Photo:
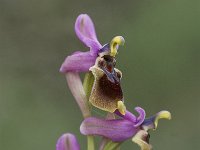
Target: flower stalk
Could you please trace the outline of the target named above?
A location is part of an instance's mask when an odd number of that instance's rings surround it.
[[[114,142],[110,140],[109,140],[104,147],[104,149],[102,150],[115,150],[120,149],[120,145],[123,143]]]

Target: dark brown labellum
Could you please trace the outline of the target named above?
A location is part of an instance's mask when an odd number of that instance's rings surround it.
[[[122,76],[120,71],[119,70],[115,68],[116,61],[115,58],[108,55],[104,55],[104,56],[98,58],[96,62],[96,65],[90,68],[95,78],[94,83],[89,100],[93,105],[103,110],[110,111],[108,112],[113,112],[117,109],[117,105],[118,101],[123,101],[123,94],[120,82],[121,76]]]

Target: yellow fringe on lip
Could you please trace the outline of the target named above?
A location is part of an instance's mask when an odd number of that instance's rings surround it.
[[[110,56],[111,56],[115,57],[117,53],[118,46],[120,45],[124,45],[125,41],[123,37],[121,36],[117,36],[113,38],[110,43],[110,47],[111,51],[110,52]]]

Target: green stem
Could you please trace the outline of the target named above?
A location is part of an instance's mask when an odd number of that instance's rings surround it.
[[[87,137],[87,145],[88,143],[87,148],[89,150],[95,150],[94,137],[90,135],[88,136]]]
[[[120,149],[120,147],[121,143],[112,142],[110,139],[106,144],[104,148],[104,150],[116,150]]]
[[[89,103],[89,98],[92,88],[94,81],[94,77],[92,73],[90,71],[88,74],[87,72],[84,78],[83,86],[86,96],[86,97],[88,101],[88,105]],[[88,146],[87,149],[90,150],[95,150],[95,148],[94,137],[90,135],[88,136],[87,137],[87,142]]]

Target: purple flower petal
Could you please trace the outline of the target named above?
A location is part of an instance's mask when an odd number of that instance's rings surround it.
[[[67,133],[65,134],[63,134],[58,140],[56,146],[56,150],[80,150],[80,146],[76,138],[73,134]]]
[[[97,53],[101,48],[102,46],[97,39],[95,30],[94,25],[90,17],[86,14],[82,14],[78,16],[75,24],[75,31],[78,37],[86,46],[91,48],[91,53],[93,54],[97,54]]]
[[[118,111],[119,110],[115,111],[115,115],[116,114],[125,119],[131,121],[134,125],[134,127],[137,127],[141,125],[144,120],[146,115],[144,109],[141,108],[141,107],[137,107],[134,109],[138,112],[139,116],[137,118],[135,115],[128,111],[127,110],[125,115],[123,115]]]
[[[96,56],[91,55],[91,53],[89,52],[76,52],[66,58],[62,65],[61,64],[60,72],[65,73],[70,71],[73,72],[85,72],[89,71],[89,68],[95,64]]]
[[[124,119],[128,120],[134,123],[136,122],[136,116],[127,110],[126,111],[125,115],[123,115],[117,110],[116,109],[115,114],[116,114]]]
[[[133,123],[127,120],[121,119],[110,120],[100,119],[93,117],[89,117],[91,118],[86,118],[82,123],[80,127],[80,130],[82,134],[87,135],[98,135],[103,136],[110,139],[115,142],[120,142],[128,139],[134,136],[139,129],[140,128],[135,128]]]
[[[133,126],[137,127],[141,125],[145,119],[146,114],[144,109],[143,109],[140,107],[136,107],[135,109],[139,114],[139,116],[138,116],[136,121],[137,123]]]

